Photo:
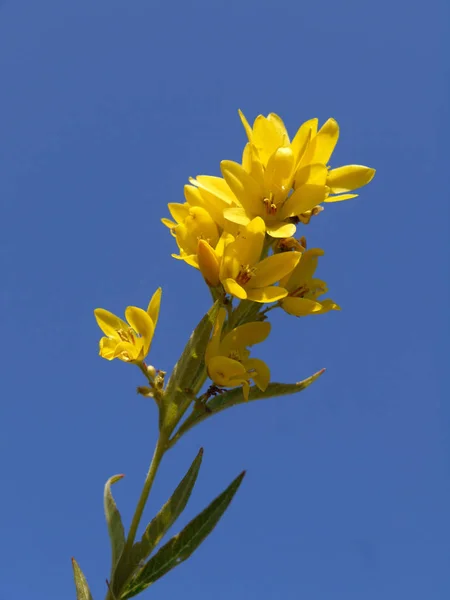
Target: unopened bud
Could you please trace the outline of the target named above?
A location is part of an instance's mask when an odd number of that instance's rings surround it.
[[[150,365],[147,365],[147,372],[148,376],[152,378],[153,380],[155,377],[157,372],[154,366]]]
[[[138,387],[137,388],[137,393],[145,397],[152,398],[153,396],[153,391],[151,388],[144,386],[140,386]]]
[[[205,280],[209,286],[214,287],[218,286],[220,282],[219,275],[219,261],[213,248],[204,240],[200,239],[198,243],[198,248],[197,253],[199,268]]]
[[[154,384],[157,389],[162,389],[164,385],[165,376],[166,372],[161,370],[159,370],[156,375],[154,379]]]

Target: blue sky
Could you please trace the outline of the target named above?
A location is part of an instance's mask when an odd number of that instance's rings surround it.
[[[375,600],[447,599],[450,594],[450,413],[448,403],[449,307],[448,110],[449,99],[448,36],[449,10],[444,0],[416,4],[395,0],[306,3],[245,0],[224,2],[7,0],[0,2],[0,193],[2,228],[0,243],[2,332],[0,430],[1,482],[0,600],[75,598],[69,557],[76,556],[89,581],[95,600],[104,596],[110,553],[102,509],[103,482],[114,473],[126,473],[114,492],[128,526],[153,448],[156,429],[156,408],[133,391],[143,381],[136,368],[97,356],[99,333],[91,311],[99,306],[121,313],[128,304],[144,305],[157,286],[163,286],[162,311],[151,360],[164,370],[172,367],[193,327],[208,307],[208,294],[198,273],[169,257],[175,246],[161,222],[168,201],[180,201],[187,176],[218,173],[220,159],[238,159],[245,140],[236,110],[241,107],[249,118],[273,111],[281,115],[291,131],[310,117],[337,118],[342,130],[333,165],[357,163],[375,166],[378,175],[356,200],[330,206],[304,230],[310,245],[326,248],[319,270],[343,312],[298,320],[275,314],[273,335],[258,354],[270,362],[274,380],[297,381],[326,366],[328,372],[303,395],[235,408],[191,432],[165,460],[146,514],[149,519],[171,492],[201,446],[206,447],[203,466],[183,524],[221,491],[245,467],[249,473],[227,515],[197,553],[142,596],[167,599],[183,594],[196,599]]]

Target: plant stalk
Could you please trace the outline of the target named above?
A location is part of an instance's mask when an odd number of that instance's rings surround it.
[[[156,476],[157,471],[165,452],[167,449],[167,435],[163,432],[161,432],[157,443],[154,452],[141,494],[134,514],[127,538],[124,551],[129,552],[134,543],[137,531],[153,484]]]

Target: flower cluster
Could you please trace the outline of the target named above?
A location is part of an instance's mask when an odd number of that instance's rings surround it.
[[[161,289],[156,290],[146,309],[130,306],[125,310],[125,321],[104,309],[94,310],[97,322],[104,334],[100,341],[100,355],[107,360],[117,359],[138,366],[148,383],[136,389],[145,398],[153,398],[157,405],[159,434],[152,460],[126,537],[120,514],[110,487],[124,476],[116,474],[105,483],[104,505],[112,551],[111,572],[106,600],[133,598],[188,558],[211,531],[223,514],[242,482],[244,471],[211,503],[163,546],[158,546],[184,510],[198,476],[203,452],[202,448],[170,498],[147,526],[141,539],[135,540],[162,457],[194,426],[223,410],[247,401],[298,393],[305,389],[323,373],[324,369],[301,381],[286,383],[271,382],[271,371],[265,361],[250,355],[250,348],[265,341],[271,332],[270,311],[278,309],[296,317],[321,314],[340,307],[327,296],[327,284],[316,276],[319,258],[325,254],[321,248],[308,248],[304,234],[296,238],[297,227],[302,228],[323,211],[323,204],[355,198],[354,191],[370,182],[376,171],[362,165],[349,165],[331,169],[329,163],[340,134],[336,120],[330,119],[318,130],[317,118],[303,123],[291,141],[282,119],[275,114],[259,115],[251,126],[239,112],[248,140],[243,150],[241,163],[225,160],[220,163],[222,177],[202,175],[190,179],[184,190],[185,202],[168,204],[171,219],[161,219],[177,242],[178,252],[172,256],[200,271],[212,297],[212,305],[196,326],[166,382],[166,372],[146,363],[159,317]],[[77,563],[72,560],[78,600],[92,598],[86,579]]]
[[[282,119],[277,114],[259,115],[251,126],[239,110],[248,141],[243,150],[241,163],[225,160],[220,163],[222,177],[202,175],[190,179],[184,190],[185,203],[168,203],[171,219],[162,219],[177,243],[178,253],[171,256],[199,270],[210,289],[213,298],[221,303],[213,333],[205,353],[206,371],[214,386],[221,388],[242,386],[244,394],[248,398],[250,379],[263,391],[270,381],[270,370],[263,361],[249,357],[248,347],[263,341],[269,335],[270,327],[266,314],[272,309],[279,308],[297,317],[339,310],[339,306],[329,298],[321,298],[327,291],[327,283],[315,277],[319,257],[325,253],[321,248],[307,249],[305,237],[295,238],[297,227],[305,225],[323,210],[323,204],[356,198],[355,190],[364,186],[372,180],[376,170],[362,165],[348,165],[330,169],[329,162],[339,137],[339,128],[335,119],[328,119],[319,130],[317,118],[304,122],[291,141]],[[101,309],[96,310],[97,321],[107,337],[100,341],[100,354],[107,359],[117,358],[141,364],[148,352],[158,314],[160,294],[158,290],[146,311],[133,307],[127,308],[126,317],[129,324]]]

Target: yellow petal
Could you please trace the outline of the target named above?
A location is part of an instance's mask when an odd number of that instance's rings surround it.
[[[319,257],[324,255],[324,250],[317,248],[311,248],[302,253],[300,260],[293,272],[282,279],[280,279],[280,285],[287,288],[291,292],[312,278],[317,267]]]
[[[115,349],[118,344],[118,340],[105,337],[101,337],[99,344],[99,355],[104,358],[108,360],[113,360],[115,357]]]
[[[169,203],[168,206],[169,211],[174,220],[178,223],[181,223],[189,214],[189,205],[186,203],[182,204],[178,203]]]
[[[288,292],[286,289],[276,286],[268,286],[263,288],[257,288],[251,289],[247,291],[247,299],[255,302],[264,303],[268,303],[277,301],[287,296]]]
[[[242,166],[247,173],[251,174],[252,162],[251,147],[250,143],[247,143],[244,148],[244,149],[241,162]]]
[[[282,238],[291,237],[295,235],[296,229],[296,225],[292,223],[286,223],[282,221],[280,222],[271,222],[267,223],[266,227],[267,232],[271,237],[278,238]]]
[[[301,252],[286,252],[278,254],[272,255],[263,260],[256,266],[255,273],[246,286],[247,293],[250,289],[266,287],[273,284],[289,273],[295,268],[299,261],[301,256]]]
[[[375,174],[375,169],[359,165],[347,165],[329,171],[327,179],[327,184],[330,188],[330,193],[337,194],[345,193],[364,186],[368,184],[373,178]]]
[[[319,162],[327,164],[337,143],[339,136],[339,127],[337,123],[334,119],[331,118],[326,121],[312,141],[313,149],[313,156],[311,162]]]
[[[305,298],[286,297],[282,302],[281,306],[287,313],[297,317],[301,316],[305,316],[319,312],[323,309],[321,303]]]
[[[228,278],[221,281],[222,284],[226,292],[242,300],[247,299],[247,293],[244,288],[237,283],[234,279]]]
[[[184,194],[187,204],[188,204],[187,209],[191,206],[204,206],[199,189],[193,185],[186,184],[184,187]]]
[[[198,239],[204,239],[209,242],[212,246],[216,245],[219,239],[219,231],[216,224],[208,212],[204,208],[196,206],[189,208],[189,215],[177,227],[175,231],[177,243],[182,250],[188,254],[196,254],[197,250]]]
[[[267,118],[267,120],[274,124],[274,125],[277,130],[281,140],[284,145],[289,145],[289,137],[284,123],[280,116],[275,113],[270,113]]]
[[[126,319],[134,330],[142,336],[143,342],[143,351],[144,355],[143,358],[148,354],[152,340],[155,328],[155,325],[152,319],[147,312],[140,308],[132,306],[128,306],[125,312]]]
[[[228,245],[235,240],[235,237],[230,233],[226,232],[222,232],[221,236],[216,246],[215,250],[217,257],[218,255],[219,260],[223,257],[225,250]]]
[[[260,321],[258,322],[251,322],[237,327],[225,335],[220,345],[220,354],[229,355],[234,350],[242,350],[255,344],[263,342],[268,336],[272,327],[268,321]]]
[[[298,130],[291,144],[295,159],[295,163],[297,166],[304,154],[309,143],[310,143],[311,137],[316,135],[317,131],[318,123],[318,119],[314,118],[302,124]]]
[[[330,196],[326,197],[323,201],[329,203],[334,202],[338,202],[358,197],[358,194],[340,194],[342,195]]]
[[[247,143],[244,149],[242,160],[242,166],[246,172],[257,181],[259,185],[264,185],[264,167],[259,158],[258,153],[255,147],[251,144]]]
[[[177,223],[172,221],[171,220],[166,218],[162,218],[161,221],[164,225],[170,229],[173,229],[175,226],[176,228]]]
[[[142,361],[145,357],[143,351],[142,338],[136,338],[136,344],[132,344],[129,342],[121,342],[116,346],[115,351],[115,355],[114,357],[124,361],[125,362],[131,362]]]
[[[251,376],[257,386],[260,390],[265,391],[270,383],[270,370],[267,364],[263,361],[259,359],[254,358],[250,358],[243,363],[247,371],[254,371]]]
[[[243,395],[245,400],[248,401],[249,397],[249,389],[250,387],[247,381],[243,381],[242,384],[243,391]]]
[[[294,192],[286,201],[283,206],[280,214],[280,218],[283,219],[299,215],[310,210],[325,200],[326,190],[325,185],[305,184],[294,191]]]
[[[224,356],[213,356],[207,363],[207,367],[208,375],[216,385],[223,386],[232,386],[239,385],[246,374],[246,371],[243,365],[237,361]],[[238,381],[232,382],[233,379],[238,379]]]
[[[128,324],[118,317],[109,311],[100,308],[94,310],[94,314],[98,325],[105,335],[109,337],[120,339],[118,335],[117,336],[117,331],[122,330],[128,330]]]
[[[150,316],[153,322],[155,327],[158,321],[162,294],[162,289],[160,286],[155,292],[152,297],[149,303],[147,310],[148,315]]]
[[[312,163],[314,164],[309,164],[301,168],[296,172],[294,180],[294,186],[296,189],[302,186],[307,183],[309,184],[324,185],[326,184],[329,172],[327,168],[324,164],[320,163]]]
[[[325,299],[320,302],[322,306],[322,311],[321,309],[320,313],[324,313],[329,311],[332,310],[341,310],[340,306],[330,299]]]
[[[241,121],[243,125],[248,138],[249,142],[251,142],[252,136],[252,129],[244,115],[240,109],[238,111]]]
[[[257,149],[262,163],[267,164],[268,159],[277,148],[289,145],[289,139],[283,123],[280,118],[267,118],[260,114],[255,120],[253,125],[252,142]]]
[[[249,215],[255,215],[259,214],[264,205],[262,201],[264,196],[264,191],[255,179],[249,175],[239,163],[225,160],[221,162],[220,167],[225,180],[237,199]]]
[[[268,161],[264,176],[265,189],[270,191],[276,196],[282,196],[283,199],[289,190],[290,186],[290,181],[294,165],[294,155],[292,149],[289,147],[280,147],[270,157]]]
[[[191,184],[196,186],[202,190],[206,191],[220,199],[224,203],[230,206],[233,206],[235,202],[235,198],[227,183],[223,178],[212,176],[199,175],[195,179],[191,178],[189,180]]]
[[[218,286],[220,282],[219,277],[219,271],[220,267],[219,260],[213,248],[204,240],[199,240],[197,255],[199,268],[205,280],[210,286],[214,287]]]
[[[228,208],[224,210],[223,215],[226,219],[234,223],[246,226],[250,221],[249,217],[243,208],[236,207],[234,208]]]
[[[252,266],[258,263],[262,252],[265,236],[265,224],[261,217],[256,217],[240,230],[234,241],[226,247],[225,256],[225,262],[228,266],[229,261],[233,260],[233,268],[227,267],[228,276],[236,277],[240,269],[240,265]]]

